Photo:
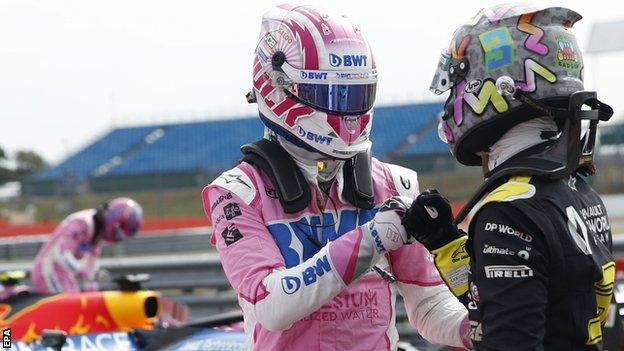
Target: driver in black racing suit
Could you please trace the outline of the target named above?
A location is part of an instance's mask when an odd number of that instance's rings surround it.
[[[403,221],[406,229],[434,255],[436,265],[450,289],[468,308],[473,342],[475,350],[601,350],[602,330],[612,297],[615,267],[611,254],[612,244],[611,232],[605,207],[599,196],[583,179],[595,172],[592,160],[596,128],[599,120],[607,121],[614,111],[597,99],[595,92],[583,91],[581,55],[570,28],[581,17],[574,11],[562,8],[535,9],[524,6],[503,5],[490,9],[485,9],[456,31],[450,49],[443,55],[431,89],[438,93],[451,89],[439,130],[460,163],[483,166],[486,180],[454,221],[448,201],[434,189],[419,194]],[[467,235],[455,225],[472,213]],[[589,120],[589,128],[581,141],[581,120]]]
[[[577,173],[566,179],[551,181],[542,177],[514,176],[486,196],[481,207],[470,223],[467,247],[471,258],[469,288],[471,300],[468,305],[472,331],[472,338],[477,350],[596,350],[595,344],[601,340],[601,324],[605,319],[611,299],[615,266],[611,256],[611,233],[604,205],[598,195]]]

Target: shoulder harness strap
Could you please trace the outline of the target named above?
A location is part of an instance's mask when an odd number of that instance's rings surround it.
[[[346,161],[343,168],[344,184],[344,188],[342,194],[343,198],[358,208],[369,209],[374,208],[374,198],[371,163],[371,155],[367,152],[357,154],[352,158]]]
[[[277,143],[266,139],[243,145],[241,149],[243,156],[242,160],[258,167],[268,176],[276,187],[277,195],[285,213],[295,213],[305,209],[311,201],[311,191],[307,185],[307,181],[301,171],[287,151]],[[369,153],[361,153],[346,161],[343,169],[344,181],[343,198],[358,208],[369,209],[374,208],[374,199],[370,158]]]
[[[278,198],[286,213],[296,213],[306,208],[311,200],[311,193],[306,180],[294,161],[286,151],[278,143],[265,139],[243,145],[241,149],[243,156],[242,160],[258,167],[272,180],[277,189]]]

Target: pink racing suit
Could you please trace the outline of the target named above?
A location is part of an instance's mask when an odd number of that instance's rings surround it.
[[[45,294],[51,294],[65,292],[79,292],[81,289],[78,278],[83,278],[90,285],[83,290],[98,290],[95,281],[95,276],[98,270],[97,260],[101,255],[101,245],[91,245],[94,234],[94,219],[95,209],[88,209],[71,214],[57,227],[37,254],[31,274],[31,281],[36,290]]]
[[[357,227],[373,219],[379,205],[389,197],[401,195],[413,198],[419,193],[416,173],[403,167],[383,163],[373,158],[372,167],[376,208],[372,210],[359,209],[342,199],[343,175],[340,169],[326,200],[317,185],[311,181],[312,200],[307,208],[294,214],[286,214],[278,199],[275,188],[268,176],[256,167],[244,162],[224,173],[204,189],[202,195],[205,211],[212,221],[214,228],[211,240],[218,250],[225,273],[236,292],[245,317],[244,326],[250,350],[396,350],[399,336],[395,323],[396,313],[395,303],[397,292],[403,296],[410,323],[430,342],[469,347],[467,311],[448,290],[439,275],[427,250],[418,243],[404,246],[392,252],[381,254],[375,249],[375,243]],[[398,282],[390,283],[370,268],[375,265],[393,274]],[[309,236],[314,236],[322,246],[315,245]]]

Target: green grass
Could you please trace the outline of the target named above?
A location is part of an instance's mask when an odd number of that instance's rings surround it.
[[[0,209],[24,210],[29,205],[36,206],[36,217],[37,221],[46,220],[59,221],[69,214],[81,209],[92,208],[107,200],[120,196],[130,197],[137,201],[143,208],[146,217],[165,217],[204,216],[201,198],[201,188],[189,188],[187,189],[179,189],[144,191],[120,193],[95,194],[91,193],[73,197],[24,197],[0,203]]]
[[[59,221],[71,213],[86,208],[92,208],[105,201],[113,198],[123,196],[130,197],[140,203],[143,208],[146,217],[167,217],[200,216],[204,215],[201,199],[201,187],[191,188],[126,192],[118,192],[102,194],[96,193],[88,193],[72,197],[62,196],[40,197],[24,197],[6,202],[0,202],[0,211],[5,208],[22,211],[29,205],[34,205],[36,209],[36,221],[44,220]],[[420,175],[419,180],[421,190],[434,187],[438,188],[452,200],[465,200],[470,194],[482,181],[478,169],[472,169],[467,172],[440,174],[436,175],[432,174]]]
[[[147,217],[167,217],[204,216],[201,198],[201,186],[196,187],[179,189],[139,191],[130,192],[98,194],[90,193],[73,197],[25,197],[5,202],[0,202],[0,211],[4,208],[23,210],[30,204],[35,205],[37,209],[37,221],[48,220],[58,221],[63,219],[67,214],[81,209],[94,207],[106,200],[116,197],[125,196],[133,198],[141,204]],[[419,186],[421,191],[428,188],[438,188],[449,200],[463,202],[468,200],[482,183],[483,179],[480,167],[462,167],[454,171],[423,173],[419,173]],[[599,171],[595,179],[590,179],[591,183],[600,194],[624,192],[624,174],[621,170],[621,164],[604,164],[599,167]]]

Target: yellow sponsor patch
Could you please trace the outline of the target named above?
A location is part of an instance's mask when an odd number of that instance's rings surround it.
[[[458,297],[464,294],[468,291],[468,279],[470,258],[466,251],[465,247],[468,236],[463,236],[449,243],[442,247],[432,251],[434,258],[434,262],[442,278],[454,295]]]

